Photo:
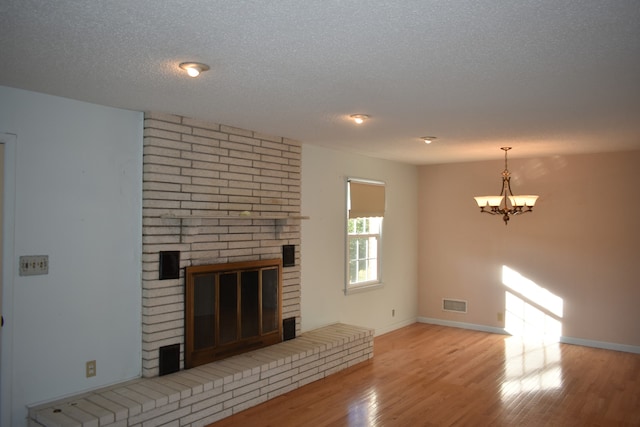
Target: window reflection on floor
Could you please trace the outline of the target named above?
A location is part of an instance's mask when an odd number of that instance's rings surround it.
[[[364,426],[373,427],[377,425],[378,411],[378,397],[376,391],[373,389],[369,389],[362,398],[362,399],[355,402],[349,406],[348,419],[348,426]]]
[[[501,395],[503,400],[510,399],[523,393],[527,393],[557,389],[562,386],[562,376],[561,357],[559,343],[523,337],[511,337],[505,339],[505,364],[504,368],[505,378],[501,386]]]
[[[558,389],[562,384],[561,354],[558,342],[562,332],[563,300],[511,268],[503,265],[502,274],[503,284],[509,289],[505,291],[505,328],[512,336],[505,340],[505,379],[502,385],[502,399],[510,399],[519,394],[547,390]]]

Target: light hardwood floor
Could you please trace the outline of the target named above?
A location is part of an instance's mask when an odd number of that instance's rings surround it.
[[[373,359],[291,392],[213,424],[217,427],[238,426],[601,426],[640,426],[640,355],[536,340],[525,341],[516,337],[424,324],[415,324],[375,338]]]

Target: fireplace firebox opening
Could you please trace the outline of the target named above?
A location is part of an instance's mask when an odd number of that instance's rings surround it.
[[[185,271],[185,368],[190,368],[241,353],[274,344],[282,341],[282,259],[263,260],[187,267]]]

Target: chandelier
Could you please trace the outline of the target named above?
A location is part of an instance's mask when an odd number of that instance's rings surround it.
[[[513,195],[510,185],[510,174],[507,164],[507,153],[512,147],[500,147],[504,151],[505,159],[505,168],[502,174],[502,187],[500,195],[494,196],[478,196],[474,198],[480,208],[481,212],[488,213],[492,215],[501,215],[506,226],[511,216],[518,215],[524,213],[531,212],[539,196],[535,195]]]

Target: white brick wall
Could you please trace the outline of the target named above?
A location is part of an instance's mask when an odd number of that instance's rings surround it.
[[[183,270],[178,280],[159,280],[159,252],[173,250],[181,251],[181,267],[196,265],[276,258],[281,258],[281,247],[285,244],[296,244],[296,266],[283,268],[283,318],[296,317],[296,330],[300,329],[300,220],[290,220],[283,224],[274,220],[200,219],[164,219],[162,215],[232,214],[247,210],[256,214],[301,214],[301,144],[293,140],[178,116],[152,112],[145,114],[143,182],[143,268],[142,277],[143,323],[142,364],[144,377],[158,376],[158,348],[179,342],[184,350],[183,296],[184,292]]]

